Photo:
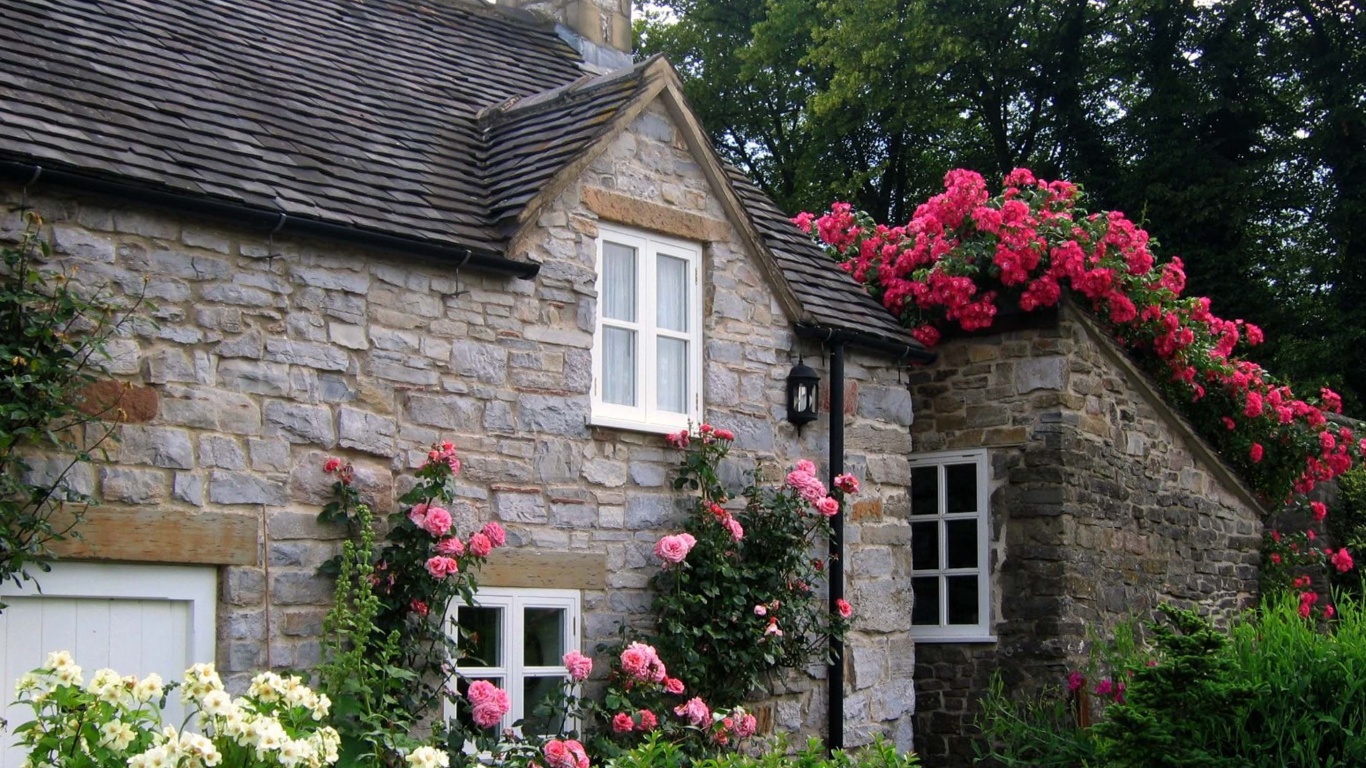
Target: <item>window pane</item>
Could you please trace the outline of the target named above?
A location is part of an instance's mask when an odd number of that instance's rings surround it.
[[[688,280],[688,261],[659,254],[657,261],[657,324],[659,328],[681,332],[687,332]]]
[[[977,520],[973,519],[966,520],[952,520],[946,521],[947,535],[947,556],[949,568],[972,568],[978,566]]]
[[[688,342],[676,339],[659,337],[657,349],[658,385],[657,407],[661,410],[676,413],[687,413],[687,388],[688,375],[687,364]]]
[[[636,350],[635,345],[636,335],[634,331],[616,328],[603,327],[603,402],[631,406],[636,405]]]
[[[523,681],[524,720],[522,727],[522,735],[554,735],[561,731],[564,719],[563,707],[558,711],[537,712],[538,705],[559,689],[560,685],[566,678],[560,677],[526,677]]]
[[[630,322],[636,322],[636,250],[628,246],[604,241],[602,245],[603,255],[602,295],[601,300],[603,317]]]
[[[977,468],[975,464],[957,464],[946,466],[947,504],[947,512],[966,512],[977,511]]]
[[[974,575],[964,576],[947,576],[948,624],[978,624],[978,576]]]
[[[935,570],[941,567],[939,560],[939,521],[913,523],[911,527],[912,565],[912,570]]]
[[[477,607],[461,606],[458,610],[458,622],[462,636],[461,649],[464,655],[458,662],[459,667],[499,667],[503,665],[500,652],[502,637],[502,609],[497,607]]]
[[[913,598],[912,625],[939,626],[939,577],[918,577],[912,579]]]
[[[917,515],[938,514],[938,482],[939,472],[937,466],[913,467],[911,474],[911,515]]]
[[[565,610],[557,608],[527,608],[524,612],[524,666],[557,666],[562,664],[565,617]]]

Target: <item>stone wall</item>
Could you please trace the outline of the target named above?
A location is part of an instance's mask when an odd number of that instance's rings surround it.
[[[939,362],[911,376],[917,418],[913,430],[917,452],[986,446],[990,449],[992,481],[994,643],[917,645],[916,678],[918,694],[916,745],[930,767],[971,765],[976,700],[994,673],[1001,673],[1009,692],[1061,685],[1068,671],[1083,662],[1088,639],[1133,616],[1147,618],[1162,601],[1222,615],[1253,603],[1261,526],[1257,504],[1178,418],[1154,396],[1142,375],[1076,310],[1068,306],[1057,320],[1002,334],[955,339],[941,346]]]
[[[314,570],[335,551],[341,531],[314,522],[331,486],[320,465],[331,454],[353,461],[360,487],[382,513],[391,511],[432,441],[452,439],[464,460],[456,509],[459,531],[493,518],[506,526],[513,549],[564,554],[606,580],[583,591],[585,650],[615,639],[619,623],[647,624],[653,541],[679,523],[687,501],[667,486],[675,457],[660,435],[588,427],[597,215],[583,203],[589,189],[612,193],[647,212],[680,212],[708,222],[705,261],[706,418],[738,435],[727,477],[738,484],[745,469],[783,470],[798,457],[825,458],[828,430],[825,418],[798,434],[783,419],[784,380],[798,350],[819,368],[819,348],[798,341],[754,254],[746,251],[664,109],[652,106],[541,213],[539,225],[510,256],[544,264],[534,282],[489,277],[338,243],[266,238],[224,225],[98,199],[4,188],[4,210],[22,198],[46,215],[58,258],[88,285],[107,284],[126,297],[143,292],[152,303],[110,347],[109,377],[136,387],[152,404],[141,423],[122,425],[119,445],[85,478],[106,511],[154,509],[167,516],[234,515],[258,525],[261,555],[220,569],[218,664],[237,681],[259,667],[309,667],[319,658],[318,634],[332,589]],[[908,746],[913,696],[909,663],[906,492],[911,402],[894,363],[854,353],[847,367],[848,467],[866,483],[848,532],[849,593],[859,612],[851,642],[851,693],[847,705],[852,744],[881,732]],[[773,723],[786,731],[821,732],[826,719],[823,683],[796,677],[781,684]],[[18,230],[18,215],[6,212],[0,235]]]

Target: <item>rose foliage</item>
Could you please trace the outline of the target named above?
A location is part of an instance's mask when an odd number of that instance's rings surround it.
[[[1028,313],[1057,305],[1069,291],[1153,377],[1168,398],[1266,502],[1308,508],[1310,491],[1362,462],[1366,440],[1327,417],[1341,408],[1339,395],[1324,388],[1316,399],[1302,399],[1256,364],[1235,355],[1236,349],[1263,341],[1260,328],[1241,319],[1227,320],[1213,315],[1208,298],[1184,296],[1185,276],[1179,257],[1158,264],[1149,235],[1119,212],[1087,213],[1081,189],[1070,182],[1037,180],[1029,170],[1018,169],[1005,176],[1003,192],[992,197],[981,174],[959,169],[947,173],[944,192],[919,205],[909,223],[896,226],[877,224],[842,202],[820,217],[805,212],[794,219],[797,226],[818,239],[838,262],[927,346],[935,346],[947,330],[977,331],[991,328],[1000,307],[1011,304]],[[1318,559],[1339,568],[1350,563],[1350,556],[1319,550]]]

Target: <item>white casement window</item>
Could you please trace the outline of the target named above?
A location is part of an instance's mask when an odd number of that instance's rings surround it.
[[[702,343],[701,326],[701,251],[699,245],[637,231],[599,225],[597,281],[598,306],[593,354],[592,424],[661,433],[679,430],[701,420]]]
[[[539,721],[532,717],[537,703],[556,690],[568,677],[562,658],[570,650],[579,650],[580,594],[573,590],[505,589],[482,587],[477,592],[475,607],[454,600],[450,612],[465,636],[464,655],[457,663],[461,692],[474,680],[485,680],[508,692],[512,706],[499,729],[506,728],[525,718],[523,733],[550,734],[559,732],[564,723]]]
[[[911,458],[911,526],[913,607],[911,620],[913,637],[922,641],[990,641],[990,605],[988,471],[986,450],[975,451],[929,454]]]

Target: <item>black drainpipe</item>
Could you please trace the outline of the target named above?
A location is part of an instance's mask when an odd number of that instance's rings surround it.
[[[533,280],[540,268],[539,264],[508,259],[491,250],[446,245],[427,240],[397,236],[382,232],[289,215],[283,212],[132,183],[101,178],[26,163],[0,160],[0,178],[8,178],[26,187],[42,181],[77,191],[136,201],[185,213],[191,213],[228,221],[265,234],[310,236],[397,252],[448,267],[463,268]]]
[[[845,346],[842,340],[828,343],[830,354],[829,374],[830,378],[830,433],[829,437],[830,487],[834,488],[834,479],[844,472],[844,356]],[[831,751],[844,748],[844,646],[842,640],[832,635],[830,642],[830,664],[828,672],[828,726],[827,749]],[[842,510],[831,518],[831,533],[829,538],[828,607],[832,612],[836,610],[837,601],[844,598],[844,565],[843,560],[844,514]]]
[[[820,340],[830,352],[829,379],[830,409],[830,483],[833,488],[835,477],[844,473],[844,397],[845,385],[844,356],[846,345],[853,345],[880,354],[895,355],[898,361],[920,364],[933,363],[938,355],[917,344],[898,343],[878,334],[830,328],[806,323],[798,323],[794,329],[798,338]],[[828,671],[828,705],[827,750],[833,751],[844,747],[844,644],[832,636],[830,643],[830,663]],[[836,601],[844,597],[844,565],[843,560],[844,514],[842,510],[831,519],[831,534],[829,542],[828,593],[829,610],[835,611]]]

